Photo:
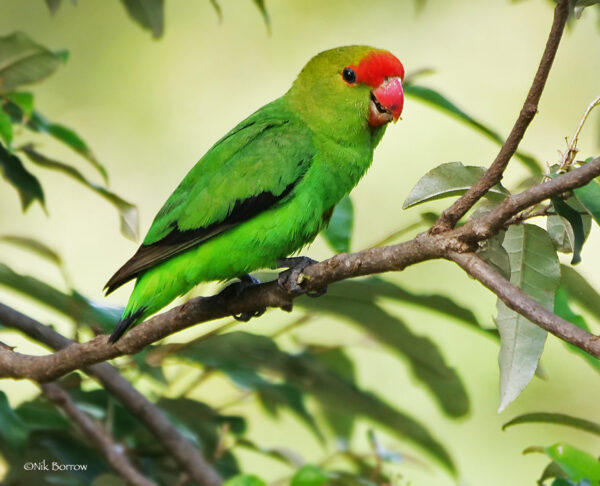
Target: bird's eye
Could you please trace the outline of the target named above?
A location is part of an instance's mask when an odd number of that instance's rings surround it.
[[[350,67],[345,67],[342,73],[343,80],[350,84],[354,84],[356,81],[356,72]]]

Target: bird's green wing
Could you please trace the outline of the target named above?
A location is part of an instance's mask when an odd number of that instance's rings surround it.
[[[202,159],[196,164],[169,198],[157,215],[142,245],[136,253],[106,284],[107,294],[146,270],[223,232],[246,221],[277,204],[289,196],[312,162],[314,151],[311,132],[286,106],[284,99],[279,99],[261,109],[236,127],[212,147]]]

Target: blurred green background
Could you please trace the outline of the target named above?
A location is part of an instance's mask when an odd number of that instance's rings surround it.
[[[67,1],[53,18],[42,0],[0,0],[0,35],[20,29],[47,48],[70,50],[69,62],[34,91],[38,108],[55,120],[77,128],[111,175],[111,189],[140,208],[142,235],[148,228],[154,215],[187,171],[220,136],[256,109],[285,92],[304,63],[317,52],[344,44],[368,44],[388,49],[402,60],[408,72],[430,67],[436,72],[419,82],[440,90],[465,110],[505,134],[509,132],[533,77],[551,23],[553,3],[541,0],[429,1],[419,13],[413,1],[383,0],[365,2],[298,0],[268,2],[271,34],[251,0],[220,0],[224,16],[221,23],[208,0],[191,2],[166,1],[165,35],[158,41],[130,21],[118,1],[80,0],[75,7]],[[501,432],[501,424],[518,414],[538,410],[564,412],[600,421],[598,375],[550,336],[542,362],[547,379],[535,378],[519,399],[500,415],[496,413],[498,394],[497,344],[447,318],[390,303],[384,306],[407,322],[412,329],[432,338],[462,377],[473,402],[471,415],[458,421],[449,421],[398,359],[381,351],[379,346],[324,316],[314,320],[283,341],[293,349],[294,339],[314,343],[344,343],[359,367],[360,384],[421,419],[454,455],[463,485],[532,484],[548,461],[541,455],[521,456],[524,447],[570,440],[598,456],[599,439],[558,427],[529,425]],[[352,195],[356,214],[353,250],[366,248],[398,229],[419,221],[419,208],[402,212],[402,201],[422,174],[443,162],[458,161],[471,165],[490,165],[498,146],[453,120],[409,98],[401,122],[389,128],[377,151],[373,166]],[[32,169],[43,177],[49,217],[35,204],[23,215],[12,187],[0,183],[0,233],[39,237],[62,254],[75,287],[90,298],[103,302],[102,287],[110,275],[134,252],[136,245],[120,236],[115,209],[63,175]],[[521,147],[549,164],[555,162],[589,102],[600,94],[600,41],[596,11],[588,11],[566,31],[538,113]],[[451,263],[431,261],[388,277],[417,292],[446,294],[473,311],[491,328],[496,299]],[[318,461],[328,453],[289,413],[270,420],[257,410],[250,418],[250,434],[266,446],[293,445],[307,460]],[[65,288],[57,268],[3,244],[0,255],[13,269]],[[65,333],[71,328],[64,318],[0,287],[0,300],[44,322],[56,322]],[[415,485],[448,485],[454,482],[442,472],[410,460],[398,470]],[[578,270],[600,289],[599,231],[594,227]],[[244,469],[273,480],[290,472],[283,466],[248,452],[238,455]],[[580,144],[582,156],[599,155],[600,119],[597,112],[584,130]],[[238,329],[263,334],[294,318],[277,310]],[[1,380],[0,385],[15,405],[37,393],[37,387],[25,381]],[[68,150],[44,138],[45,151],[79,166],[92,179],[97,175]],[[227,402],[231,390],[210,382],[197,397],[216,406]],[[23,352],[44,352],[13,332],[2,331],[0,338]],[[331,256],[331,250],[319,239],[304,253],[319,260]],[[213,328],[213,323],[172,336],[171,341],[183,341]],[[504,184],[509,188],[526,173],[515,161]],[[105,300],[115,305],[125,305],[130,286]],[[356,435],[358,443],[366,443],[365,424]],[[425,209],[443,209],[445,202],[432,204]],[[211,292],[214,287],[204,286],[197,293]],[[384,435],[384,443],[396,442]]]

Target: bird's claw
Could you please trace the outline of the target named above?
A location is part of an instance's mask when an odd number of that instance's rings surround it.
[[[228,296],[239,297],[246,288],[262,283],[256,278],[249,274],[247,274],[240,277],[238,282],[235,282],[226,287],[221,293],[222,297]],[[233,315],[234,319],[241,322],[247,322],[254,317],[258,317],[266,312],[266,307],[264,307],[256,310]]]
[[[308,257],[290,257],[277,260],[278,267],[288,267],[288,270],[280,273],[277,281],[280,288],[295,294],[305,294],[310,297],[314,298],[319,297],[327,292],[327,285],[315,291],[306,291],[302,286],[303,279],[307,277],[301,273],[309,266],[318,262]]]

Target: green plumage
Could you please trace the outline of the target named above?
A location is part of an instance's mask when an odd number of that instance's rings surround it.
[[[212,147],[189,172],[158,213],[138,253],[117,272],[107,285],[109,292],[133,278],[137,280],[123,316],[122,328],[111,337],[115,341],[129,324],[138,322],[156,312],[200,282],[236,278],[260,268],[275,268],[277,260],[298,251],[322,230],[332,209],[357,183],[371,163],[374,150],[386,127],[372,127],[367,123],[371,87],[360,85],[350,87],[340,80],[340,72],[347,65],[358,64],[365,55],[376,50],[370,47],[354,46],[325,51],[311,60],[285,95],[260,109],[233,129]]]

